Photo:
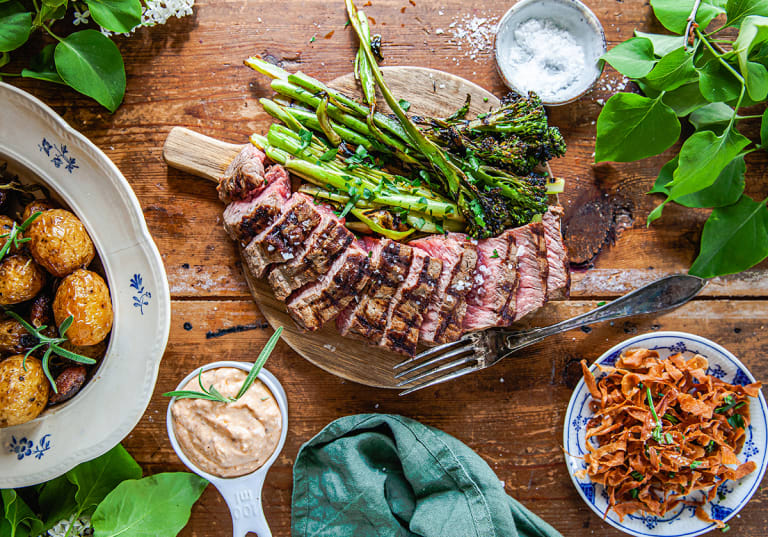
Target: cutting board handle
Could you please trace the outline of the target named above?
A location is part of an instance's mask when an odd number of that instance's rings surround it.
[[[167,164],[172,167],[212,181],[217,183],[229,164],[244,146],[224,142],[201,134],[183,127],[173,127],[167,137],[163,149],[163,156]]]

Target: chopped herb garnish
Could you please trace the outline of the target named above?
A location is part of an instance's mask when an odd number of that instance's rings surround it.
[[[597,304],[598,307],[602,306],[606,304],[606,301],[599,301]]]
[[[715,450],[716,444],[714,441],[715,440],[710,440],[706,447],[705,446],[705,451],[708,453],[710,453]]]
[[[676,476],[676,472],[669,472],[668,475],[669,478],[674,478]]]
[[[402,110],[407,112],[410,108],[411,107],[411,103],[404,99],[399,99],[398,103]]]
[[[336,156],[338,152],[338,148],[333,148],[323,153],[318,159],[322,162],[329,162],[335,159]]]
[[[486,96],[487,97],[483,97],[483,102],[488,102],[489,100],[490,99]]]
[[[299,148],[298,152],[301,152],[308,147],[309,147],[313,136],[311,131],[303,129],[299,132],[299,136],[302,142]]]
[[[727,523],[721,530],[722,532],[726,532],[730,530],[731,529],[729,525]]]
[[[691,461],[690,467],[691,469],[695,469],[699,468],[702,464],[702,462],[700,461],[693,461],[692,463]]]
[[[739,428],[744,429],[745,424],[742,414],[734,414],[727,419],[728,423],[735,429]]]
[[[636,471],[634,471],[630,473],[630,476],[637,481],[641,481],[643,480],[643,476],[640,472]]]
[[[315,36],[312,36],[309,41],[309,43],[311,43],[315,42],[316,38]]]
[[[663,416],[663,418],[668,420],[670,423],[675,424],[679,423],[679,420],[674,416],[669,413],[665,413]]]
[[[657,414],[654,405],[650,387],[646,386],[646,390],[647,400],[649,406],[653,417],[656,422],[656,426],[652,433],[652,438],[659,443],[662,443],[662,423]]]
[[[636,499],[638,496],[639,492],[637,488],[630,490],[630,494],[632,498]]]
[[[737,409],[744,405],[744,402],[738,403],[731,395],[727,395],[723,401],[725,404],[724,406],[716,408],[714,412],[717,413],[724,413],[732,409]]]
[[[498,258],[500,257],[498,253],[497,249],[493,249],[493,252],[490,258]]]
[[[673,438],[671,434],[672,433],[665,433],[664,438],[666,443],[669,444],[673,444],[674,442]]]

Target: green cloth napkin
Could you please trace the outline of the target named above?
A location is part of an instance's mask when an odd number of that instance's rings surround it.
[[[344,417],[331,423],[300,449],[295,465],[292,505],[292,537],[299,537],[535,537],[561,537],[558,532],[505,493],[499,479],[486,463],[466,445],[448,434],[405,417],[395,415],[365,414]]]

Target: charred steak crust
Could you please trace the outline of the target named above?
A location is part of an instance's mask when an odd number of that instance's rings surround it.
[[[517,247],[517,262],[519,278],[519,284],[516,291],[516,303],[515,322],[529,313],[543,306],[546,301],[545,280],[547,276],[542,276],[542,266],[540,255],[539,237],[533,224],[528,225],[512,230]]]
[[[308,240],[304,249],[297,257],[283,264],[275,266],[267,277],[277,299],[285,301],[292,292],[311,282],[316,280],[323,274],[329,271],[333,262],[354,240],[354,235],[342,225],[332,219],[328,219],[317,227]]]
[[[231,202],[224,211],[224,225],[225,229],[232,239],[239,242],[244,246],[255,236],[264,230],[277,218],[290,195],[290,180],[284,169],[279,165],[273,165],[264,177],[268,186],[255,197],[249,199]]]
[[[304,289],[290,299],[287,304],[288,312],[300,328],[309,331],[318,330],[322,325],[336,317],[355,297],[361,293],[368,282],[370,273],[370,260],[367,253],[353,243],[335,262],[330,272],[326,274],[316,283]]]
[[[344,319],[340,319],[339,329],[342,335],[358,336],[374,343],[380,342],[386,328],[389,305],[397,289],[405,279],[411,264],[413,252],[411,247],[385,238],[381,243],[379,255],[371,256],[374,264],[371,268],[371,273],[369,286],[357,304],[353,304],[352,309],[347,314]]]
[[[547,256],[549,268],[547,292],[550,299],[568,298],[570,289],[570,274],[568,263],[567,249],[563,240],[561,223],[564,212],[561,206],[550,206],[542,219],[545,233]]]
[[[510,231],[503,233],[509,243],[509,247],[506,258],[503,265],[507,271],[507,275],[502,280],[499,293],[507,297],[506,302],[499,313],[499,326],[510,326],[515,320],[517,302],[516,299],[517,289],[519,285],[519,276],[517,264],[517,247],[515,237]]]
[[[447,295],[444,302],[448,302],[448,298],[452,296],[455,306],[451,311],[440,316],[440,321],[433,339],[434,343],[444,343],[458,339],[463,333],[463,320],[466,314],[467,308],[466,298],[472,286],[472,276],[477,265],[478,257],[476,245],[467,241],[461,258],[455,269],[450,283],[446,291]]]
[[[265,185],[264,168],[263,163],[266,155],[257,148],[249,143],[238,153],[222,175],[217,188],[220,200],[226,204],[236,201],[243,200],[258,195]]]
[[[274,263],[282,263],[293,259],[302,247],[312,231],[319,223],[321,219],[321,215],[310,198],[301,194],[294,194],[291,198],[283,213],[277,218],[273,224],[250,242],[243,251],[243,255],[250,271],[256,277],[264,277],[269,266]]]
[[[547,256],[547,252],[545,232],[544,226],[542,222],[534,222],[530,224],[537,249],[537,256],[539,267],[539,274],[542,281],[542,287],[545,297],[547,296],[547,290],[549,270],[549,266]]]
[[[411,355],[415,353],[424,313],[430,305],[442,268],[442,262],[438,259],[421,253],[414,256],[409,274],[405,281],[397,291],[388,321],[386,329],[380,345],[402,354]]]

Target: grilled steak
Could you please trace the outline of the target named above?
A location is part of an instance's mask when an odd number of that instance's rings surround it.
[[[280,213],[286,201],[290,196],[290,180],[282,165],[272,165],[261,181],[266,185],[255,197],[244,200],[231,202],[224,211],[224,225],[225,229],[232,239],[244,245],[270,225]]]
[[[442,260],[442,271],[435,292],[437,299],[432,302],[424,317],[420,332],[420,340],[426,343],[435,343],[456,340],[463,331],[463,319],[467,308],[466,297],[472,287],[472,279],[478,260],[476,241],[470,241],[466,235],[459,233],[450,233],[444,236],[437,235],[409,242],[409,245],[424,250],[429,256]]]
[[[442,269],[442,263],[439,259],[428,256],[424,251],[413,248],[413,259],[407,277],[397,290],[388,310],[386,329],[379,345],[409,356],[415,354],[424,313],[429,309]]]
[[[240,152],[229,165],[220,180],[217,189],[220,200],[226,204],[233,202],[252,198],[258,195],[265,187],[264,166],[265,154],[249,142]]]
[[[371,264],[371,274],[369,286],[358,302],[352,303],[337,319],[337,326],[342,336],[357,336],[375,343],[380,342],[386,328],[390,303],[398,288],[406,278],[412,259],[412,250],[409,246],[395,242],[389,239],[378,240],[366,238],[363,242],[363,247],[370,252]]]
[[[509,299],[514,296],[518,283],[518,270],[515,256],[516,250],[515,240],[512,231],[506,231],[497,237],[480,240],[477,246],[478,259],[473,278],[473,286],[467,297],[467,308],[463,323],[464,331],[474,331],[496,326],[506,326],[513,320],[516,305],[514,300]]]
[[[570,276],[567,260],[567,252],[563,241],[561,229],[561,219],[563,215],[563,207],[555,206],[550,206],[548,210],[543,216],[542,221],[544,228],[548,266],[547,287],[547,299],[567,298],[569,296]]]
[[[264,277],[269,266],[274,263],[283,263],[291,260],[302,250],[305,242],[312,231],[320,222],[323,214],[310,197],[300,193],[295,193],[288,201],[284,208],[282,213],[270,226],[255,237],[251,241],[243,251],[243,256],[250,271],[254,277]]]
[[[367,252],[353,242],[334,262],[329,271],[325,274],[315,283],[307,286],[293,295],[287,302],[288,312],[300,328],[310,331],[318,330],[324,323],[333,319],[359,295],[368,283],[370,271],[370,259]]]
[[[329,271],[334,260],[354,241],[355,237],[335,216],[325,214],[323,220],[306,242],[302,252],[286,263],[275,266],[269,275],[268,280],[278,300],[286,300],[291,293],[304,285],[316,280],[322,275]]]
[[[546,263],[546,252],[542,252],[544,239],[544,228],[540,222],[535,222],[510,231],[514,236],[517,247],[517,263],[519,275],[519,283],[516,294],[516,304],[515,321],[533,311],[543,306],[546,301],[547,268]]]

